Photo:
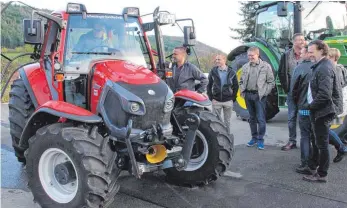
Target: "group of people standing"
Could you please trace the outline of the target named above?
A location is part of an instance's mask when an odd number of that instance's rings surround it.
[[[296,136],[297,119],[299,120],[300,134],[301,164],[296,168],[296,172],[304,174],[303,180],[318,182],[326,182],[327,178],[330,160],[328,145],[333,144],[338,152],[333,161],[337,162],[341,161],[347,149],[342,140],[329,129],[333,120],[345,115],[347,110],[343,103],[343,90],[347,92],[347,71],[342,65],[336,64],[341,55],[338,49],[329,48],[327,44],[320,40],[315,40],[307,44],[302,33],[293,35],[293,47],[282,55],[279,68],[278,74],[282,87],[287,94],[289,141],[281,150],[288,150],[296,148]],[[245,100],[250,117],[249,122],[251,133],[251,139],[246,145],[250,147],[256,145],[260,150],[264,150],[264,136],[266,132],[266,107],[267,97],[275,86],[275,78],[272,68],[269,63],[260,59],[260,52],[258,47],[251,47],[247,49],[248,62],[242,66],[241,80],[237,80],[236,73],[232,68],[226,65],[226,56],[220,54],[215,57],[215,66],[210,71],[207,77],[195,66],[187,61],[185,48],[179,47],[174,50],[173,57],[174,62],[173,69],[173,79],[170,85],[174,92],[183,89],[195,90],[201,93],[207,92],[208,97],[212,102],[214,110],[220,115],[223,109],[224,120],[229,132],[233,104],[236,100],[238,89]],[[197,79],[200,83],[198,88],[194,83]]]
[[[339,50],[334,48],[329,48],[327,44],[320,40],[316,40],[306,44],[303,34],[295,34],[293,38],[293,48],[282,55],[279,70],[279,77],[282,85],[287,94],[288,116],[289,140],[287,144],[281,148],[285,151],[296,148],[296,122],[298,117],[301,137],[300,143],[301,157],[301,164],[296,168],[296,172],[305,174],[304,179],[308,181],[326,182],[328,173],[330,159],[329,150],[329,143],[334,145],[337,151],[337,156],[332,160],[335,162],[340,162],[347,151],[347,148],[338,136],[330,129],[332,121],[346,115],[343,102],[343,93],[346,89],[347,83],[347,73],[345,68],[337,62],[341,55]]]

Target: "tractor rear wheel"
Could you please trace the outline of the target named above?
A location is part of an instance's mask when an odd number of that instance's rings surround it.
[[[164,169],[168,181],[176,185],[193,187],[206,185],[215,180],[225,172],[229,166],[233,156],[234,150],[234,138],[232,134],[228,134],[226,126],[218,119],[217,115],[207,111],[192,111],[193,109],[181,112],[177,115],[177,119],[182,126],[185,126],[184,121],[185,123],[187,113],[196,113],[200,118],[200,125],[197,132],[191,158],[186,169],[181,171],[179,171],[175,168]]]
[[[11,90],[9,94],[10,97],[9,102],[9,114],[10,128],[10,132],[12,139],[12,145],[14,149],[17,158],[19,162],[25,163],[24,151],[26,150],[19,147],[19,141],[22,134],[24,128],[28,120],[35,110],[35,108],[27,90],[22,79],[20,78],[15,80],[11,86]]]
[[[25,153],[27,163],[26,167],[30,188],[36,201],[43,207],[47,208],[70,207],[82,207],[91,208],[108,207],[113,200],[115,195],[119,189],[119,185],[116,183],[120,172],[115,163],[117,153],[112,151],[109,145],[107,137],[103,138],[98,132],[98,128],[81,126],[75,127],[65,124],[58,123],[41,127],[29,141],[29,147]]]
[[[270,120],[271,119],[279,112],[278,103],[278,96],[276,87],[274,87],[274,88],[267,98],[266,109],[266,120]],[[240,90],[237,93],[237,97],[233,107],[235,112],[238,117],[245,121],[249,119],[249,114],[244,98],[241,97]],[[233,60],[231,64],[232,68],[236,71],[237,78],[239,82],[241,77],[242,71],[242,66],[248,62],[247,53],[242,53]],[[261,53],[260,58],[270,64],[268,57],[262,54]]]

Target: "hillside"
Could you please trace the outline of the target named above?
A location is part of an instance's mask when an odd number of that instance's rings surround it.
[[[221,51],[217,49],[207,45],[201,42],[197,41],[195,47],[194,47],[196,52],[199,57],[203,57],[208,56],[211,54],[221,53],[226,54]],[[164,40],[165,50],[167,53],[171,53],[173,49],[177,46],[182,46],[183,44],[183,37],[169,36],[164,36]],[[148,36],[149,40],[152,46],[156,46],[154,36]]]
[[[1,47],[10,48],[14,49],[15,48],[21,46],[23,46],[23,28],[22,30],[23,19],[27,19],[31,17],[31,12],[33,11],[29,7],[16,5],[12,4],[6,9],[1,18]],[[41,11],[44,11],[49,13],[52,11],[45,9],[41,9]],[[1,7],[3,7],[4,3],[2,1],[1,3]]]

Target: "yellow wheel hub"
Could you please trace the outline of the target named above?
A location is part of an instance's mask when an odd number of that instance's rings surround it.
[[[237,97],[236,100],[240,107],[246,110],[247,109],[246,105],[245,100],[242,96],[241,98],[240,88],[237,93]],[[240,68],[237,72],[236,74],[238,82],[240,81],[242,72],[242,68]]]

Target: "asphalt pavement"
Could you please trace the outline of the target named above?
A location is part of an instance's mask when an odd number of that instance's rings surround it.
[[[286,143],[288,135],[286,110],[282,110],[276,117],[267,124],[267,134],[265,138],[265,150],[258,150],[254,147],[249,148],[244,145],[249,141],[250,135],[248,123],[240,120],[233,113],[231,129],[235,137],[236,152],[230,168],[224,177],[213,183],[201,188],[192,188],[178,187],[170,184],[165,181],[163,173],[147,174],[140,180],[136,179],[124,171],[119,179],[121,188],[114,202],[111,207],[171,207],[224,207],[239,208],[262,207],[277,208],[283,207],[342,208],[347,208],[347,158],[337,164],[331,163],[329,171],[328,184],[316,184],[303,181],[301,175],[294,172],[294,167],[300,163],[300,153],[298,149],[285,152],[280,150],[280,146]],[[1,109],[1,207],[21,208],[28,207],[33,208],[40,207],[32,201],[32,195],[27,186],[27,180],[24,168],[15,158],[11,144],[11,139],[9,133],[8,106],[2,103]],[[331,161],[337,152],[331,147]]]

